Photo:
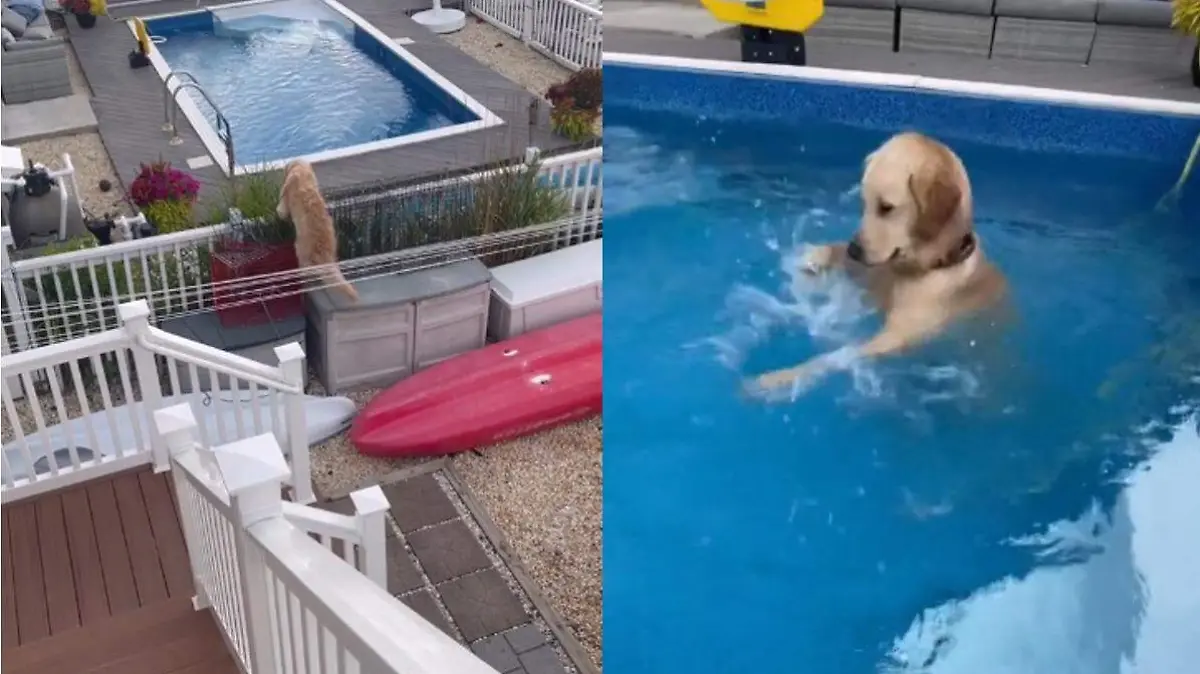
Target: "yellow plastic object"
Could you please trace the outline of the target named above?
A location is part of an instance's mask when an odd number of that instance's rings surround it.
[[[148,55],[150,50],[150,40],[143,20],[136,17],[132,19],[135,31],[135,35],[139,49],[142,54]]]
[[[820,19],[823,14],[824,6],[823,0],[720,0],[701,0],[705,8],[718,20],[726,23],[773,29],[798,33],[803,33]]]

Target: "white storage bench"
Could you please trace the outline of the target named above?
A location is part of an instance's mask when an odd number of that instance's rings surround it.
[[[602,240],[595,240],[494,268],[491,272],[492,291],[488,333],[491,338],[500,341],[534,330],[576,318],[600,310],[602,305]]]

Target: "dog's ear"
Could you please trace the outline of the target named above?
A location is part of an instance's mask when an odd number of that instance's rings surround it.
[[[930,241],[937,238],[954,216],[964,196],[951,160],[941,153],[937,153],[919,167],[909,178],[909,188],[918,207],[918,216],[914,225],[914,236],[920,240]]]

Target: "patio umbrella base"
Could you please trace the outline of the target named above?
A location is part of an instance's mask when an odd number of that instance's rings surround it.
[[[416,13],[411,17],[414,21],[437,34],[445,34],[459,31],[465,27],[466,21],[464,12],[458,10],[436,7],[432,9]]]

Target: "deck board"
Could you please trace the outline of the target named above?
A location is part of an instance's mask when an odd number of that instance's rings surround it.
[[[190,562],[176,508],[168,482],[149,472],[143,472],[138,475],[140,485],[149,515],[152,534],[157,546],[167,591],[170,596],[182,596],[191,592],[193,586],[190,569]]]
[[[17,621],[20,642],[24,643],[47,637],[50,633],[45,586],[38,536],[35,503],[23,503],[9,507],[9,527],[11,538]]]
[[[111,615],[98,544],[87,492],[83,489],[74,489],[63,492],[62,497],[69,546],[81,621],[85,624],[106,618]]]
[[[16,646],[19,642],[13,573],[13,562],[12,549],[10,543],[10,528],[8,510],[2,512],[2,529],[0,529],[0,566],[2,570],[2,590],[4,599],[1,603],[3,607],[2,643],[4,649]]]
[[[129,552],[125,540],[112,482],[104,481],[90,484],[87,491],[98,544],[100,560],[111,614],[116,615],[136,609],[139,605]]]
[[[46,580],[45,589],[50,633],[57,633],[80,626],[80,613],[76,596],[76,589],[68,545],[62,498],[55,493],[37,501],[35,506],[43,573]]]
[[[400,182],[522,156],[526,147],[535,146],[547,151],[566,147],[569,143],[550,132],[547,105],[533,105],[539,98],[482,64],[411,20],[393,0],[340,0],[345,5],[392,38],[407,37],[414,42],[405,48],[504,120],[505,125],[416,144],[318,163],[314,169],[323,188],[333,192],[370,184]],[[129,69],[126,56],[133,44],[129,28],[120,20],[100,20],[93,29],[81,30],[72,22],[67,22],[70,37],[93,94],[92,104],[97,117],[99,133],[124,185],[128,186],[141,163],[164,159],[182,168],[189,159],[208,156],[208,152],[182,114],[177,121],[183,143],[171,146],[163,129],[163,82],[153,68]],[[144,17],[195,9],[197,4],[183,0],[169,0],[112,10],[113,18]],[[227,182],[222,170],[213,166],[190,171],[202,185],[201,198],[217,193]],[[201,7],[223,3],[201,2]]]
[[[15,673],[81,672],[123,674],[225,674],[239,671],[208,611],[196,611],[192,606],[193,587],[188,555],[168,473],[157,474],[144,467],[3,506],[4,664]]]
[[[137,474],[123,474],[113,481],[117,504],[124,527],[125,539],[128,548],[135,585],[141,605],[165,600],[168,595],[164,576],[154,536],[151,529],[146,502],[143,496]]]

